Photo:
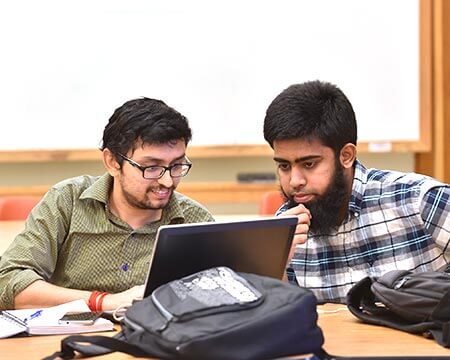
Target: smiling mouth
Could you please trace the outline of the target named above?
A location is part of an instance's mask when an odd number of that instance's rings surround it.
[[[167,188],[163,189],[159,189],[161,188],[157,189],[151,189],[151,191],[149,191],[157,197],[157,198],[164,199],[170,196],[172,192],[172,190]]]

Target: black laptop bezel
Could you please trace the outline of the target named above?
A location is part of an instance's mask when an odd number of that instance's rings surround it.
[[[294,216],[281,216],[279,217],[259,218],[235,221],[181,224],[175,225],[163,225],[158,230],[153,250],[145,285],[144,297],[148,296],[159,286],[168,282],[214,266],[227,266],[236,271],[250,272],[281,279],[284,275],[287,258],[290,250],[298,219]],[[187,243],[180,255],[178,246],[170,251],[170,246],[174,247],[175,242],[179,243],[182,237],[181,244]],[[266,248],[263,259],[257,258],[261,246],[270,247],[271,253]],[[230,238],[230,234],[245,236],[246,245],[236,239]],[[285,238],[275,240],[266,235],[276,233]],[[244,247],[248,254],[238,253],[239,247]],[[211,251],[201,256],[201,247]],[[272,261],[278,261],[278,264],[266,264],[270,257]],[[188,255],[195,251],[194,259],[184,257]],[[221,234],[223,238],[219,240],[217,234]],[[183,260],[189,264],[182,265]],[[281,247],[275,246],[278,241]],[[200,242],[204,246],[197,246]],[[255,235],[260,235],[257,239]],[[250,250],[250,245],[254,246]],[[172,255],[168,254],[172,251]]]

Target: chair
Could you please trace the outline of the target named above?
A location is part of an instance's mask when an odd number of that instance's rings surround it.
[[[267,215],[271,216],[275,215],[276,212],[285,201],[280,191],[269,191],[264,194],[263,195],[260,201],[259,208],[259,215],[267,216]]]
[[[29,214],[36,204],[40,201],[41,197],[37,196],[4,196],[0,198],[0,221],[12,221],[25,220]]]

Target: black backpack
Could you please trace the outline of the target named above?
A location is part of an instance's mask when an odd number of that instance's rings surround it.
[[[243,273],[237,274],[228,268],[219,267],[203,271],[163,285],[157,289],[149,296],[133,304],[126,312],[122,324],[122,331],[113,338],[104,336],[70,336],[64,339],[60,351],[47,358],[52,360],[58,356],[67,359],[74,358],[74,350],[85,356],[99,355],[118,350],[136,356],[170,359],[269,359],[286,356],[311,353],[324,354],[321,349],[324,339],[321,329],[317,325],[316,297],[309,290],[272,278]]]
[[[439,344],[445,347],[450,347],[450,274],[444,271],[434,271],[417,273],[401,270],[392,270],[378,278],[366,277],[353,286],[347,296],[347,304],[350,311],[358,318],[368,323],[385,326],[412,333],[419,334],[434,338]]]

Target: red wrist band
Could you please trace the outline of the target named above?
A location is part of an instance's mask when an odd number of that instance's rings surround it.
[[[101,293],[98,291],[93,291],[90,296],[88,302],[88,306],[91,311],[97,311],[97,298]]]
[[[103,310],[102,305],[103,301],[105,296],[109,294],[108,292],[102,292],[98,297],[96,309],[96,311],[101,311]]]
[[[102,311],[102,306],[103,300],[105,296],[111,294],[108,292],[92,291],[92,292],[88,300],[88,306],[91,311]]]

